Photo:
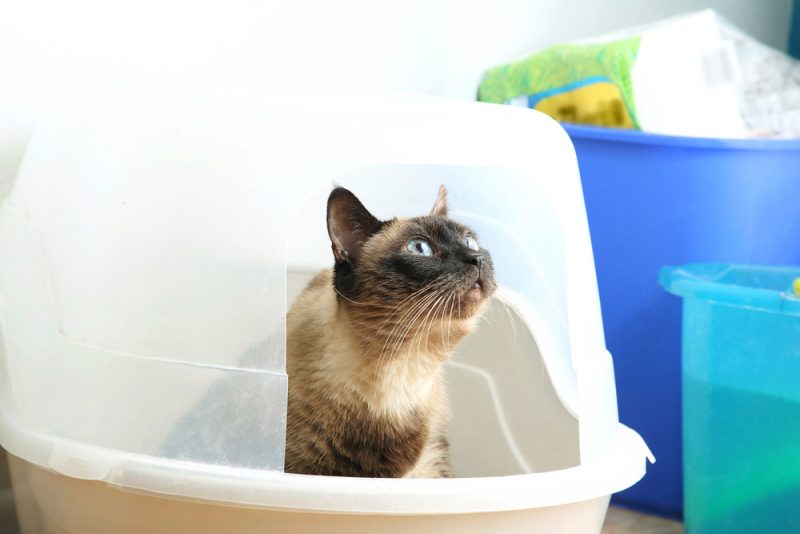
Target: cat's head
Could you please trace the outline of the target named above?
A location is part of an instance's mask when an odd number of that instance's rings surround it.
[[[481,247],[475,231],[447,217],[447,194],[443,185],[429,215],[380,221],[369,212],[353,193],[343,188],[335,188],[328,198],[327,225],[335,260],[334,283],[340,302],[384,320],[383,325],[426,318],[445,320],[472,319],[478,315],[496,288],[493,265],[489,252]]]

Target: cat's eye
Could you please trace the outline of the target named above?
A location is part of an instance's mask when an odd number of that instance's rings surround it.
[[[433,253],[432,248],[428,241],[422,238],[414,238],[409,241],[406,246],[406,250],[410,253],[415,255],[428,256],[432,256]]]
[[[478,251],[481,249],[480,248],[476,240],[471,236],[467,236],[464,241],[465,245],[469,248],[474,251]]]

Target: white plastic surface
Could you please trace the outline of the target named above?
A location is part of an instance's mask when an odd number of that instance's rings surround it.
[[[612,363],[605,349],[591,248],[575,156],[568,138],[556,123],[537,112],[498,106],[418,99],[261,102],[252,96],[156,98],[117,94],[57,107],[40,121],[10,198],[0,209],[0,312],[3,342],[0,352],[0,443],[16,456],[62,474],[148,492],[253,506],[382,513],[453,513],[553,505],[598,498],[627,486],[643,475],[646,446],[617,422]],[[459,419],[459,400],[454,409],[454,458],[468,477],[452,481],[364,480],[292,476],[281,473],[285,421],[284,320],[293,272],[300,278],[331,263],[324,225],[324,199],[334,182],[351,188],[378,217],[426,213],[439,183],[448,185],[453,216],[475,227],[494,257],[505,313],[520,336],[489,329],[471,342],[506,348],[498,354],[466,350],[449,370],[457,398],[459,384],[483,384],[487,421],[501,438],[490,451],[468,446],[470,419]],[[524,396],[526,381],[539,366],[543,409],[536,420],[537,399]],[[507,459],[494,464],[479,458]]]
[[[49,472],[11,456],[16,500],[23,534],[93,534],[128,533],[173,534],[177,532],[189,532],[193,534],[261,534],[265,532],[351,534],[398,533],[416,532],[425,533],[456,532],[462,534],[502,533],[507,534],[567,532],[571,534],[596,534],[600,531],[608,503],[607,495],[575,503],[545,507],[485,513],[477,512],[462,514],[354,514],[231,506],[217,503],[206,503],[189,500],[174,500],[154,495],[132,493],[98,482],[82,481]],[[439,500],[448,498],[438,492],[433,496]],[[351,500],[355,497],[347,494],[346,498]]]
[[[735,138],[749,135],[740,112],[739,94],[737,88],[741,75],[737,58],[730,40],[722,34],[720,18],[713,10],[707,9],[579,41],[602,43],[637,36],[640,40],[634,64],[631,69],[630,78],[637,118],[641,129],[647,132],[681,136]]]
[[[745,137],[747,133],[740,111],[737,86],[740,76],[737,59],[731,44],[722,37],[719,22],[714,11],[707,10],[657,23],[642,32],[640,48],[631,74],[638,117],[642,129],[647,132],[704,137]]]

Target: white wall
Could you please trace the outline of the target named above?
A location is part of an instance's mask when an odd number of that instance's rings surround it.
[[[781,49],[786,45],[792,0],[391,0],[281,0],[174,1],[0,0],[0,198],[14,173],[30,127],[30,112],[40,96],[106,80],[161,85],[179,84],[192,88],[244,88],[267,92],[397,91],[422,93],[472,99],[482,70],[533,49],[564,40],[601,33],[711,6],[756,37]]]
[[[420,92],[472,99],[481,71],[520,54],[559,41],[583,37],[649,22],[691,10],[713,7],[736,24],[773,47],[786,48],[793,0],[381,0],[181,1],[0,0],[0,66],[4,83],[42,81],[57,86],[96,75],[134,80],[153,79],[165,84],[175,80],[190,80],[202,85],[247,85],[267,89],[312,88],[319,91],[339,87]]]

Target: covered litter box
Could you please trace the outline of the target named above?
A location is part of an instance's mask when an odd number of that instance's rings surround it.
[[[11,195],[0,211],[0,369],[0,443],[10,452],[14,487],[24,533],[165,532],[262,532],[266,526],[281,531],[371,532],[404,530],[480,532],[599,532],[610,494],[630,486],[643,476],[648,449],[638,435],[618,422],[612,361],[605,347],[591,247],[575,155],[568,137],[554,121],[536,112],[505,107],[424,99],[289,101],[267,104],[252,97],[158,98],[116,94],[62,105],[40,119]],[[286,409],[284,314],[307,279],[332,262],[324,220],[325,199],[334,182],[352,189],[378,217],[426,214],[439,183],[449,187],[451,216],[474,227],[493,256],[500,288],[478,330],[465,341],[447,370],[453,408],[451,435],[455,480],[363,479],[283,474]]]

